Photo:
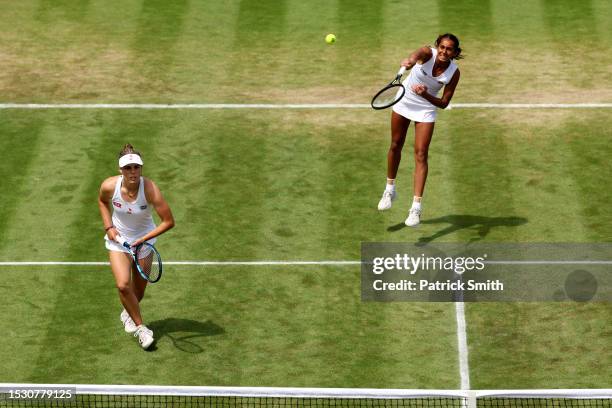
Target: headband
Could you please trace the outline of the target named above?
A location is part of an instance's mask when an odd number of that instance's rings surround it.
[[[142,166],[143,162],[141,158],[138,154],[129,154],[122,156],[119,160],[119,167],[122,168],[130,164],[137,164]]]

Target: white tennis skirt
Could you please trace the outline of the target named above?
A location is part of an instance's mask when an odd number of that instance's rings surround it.
[[[104,238],[105,240],[105,247],[110,251],[116,251],[120,252],[129,253],[128,249],[124,247],[124,246],[113,240],[110,240],[106,234]],[[156,241],[156,237],[152,239],[147,241],[149,243],[153,245],[154,245]],[[134,240],[127,239],[128,243]]]
[[[417,122],[435,122],[437,114],[436,113],[436,109],[433,105],[429,107],[424,106],[420,103],[413,101],[408,98],[408,90],[405,96],[397,103],[393,107],[393,111],[409,120]]]

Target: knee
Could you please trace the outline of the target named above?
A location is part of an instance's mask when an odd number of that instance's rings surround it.
[[[401,151],[403,147],[403,141],[399,141],[393,140],[391,143],[390,147],[390,151],[394,153],[401,153]]]
[[[128,280],[127,282],[118,282],[117,281],[116,286],[118,290],[121,294],[126,295],[130,293],[132,289],[130,284]]]
[[[415,152],[415,160],[417,164],[427,164],[428,157],[428,153],[427,150],[421,149],[416,149]]]

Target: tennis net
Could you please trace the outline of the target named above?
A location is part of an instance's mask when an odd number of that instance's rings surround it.
[[[0,407],[71,407],[124,408],[141,407],[145,408],[188,407],[274,407],[278,408],[293,407],[365,407],[454,408],[612,408],[612,389],[590,390],[508,390],[489,391],[373,389],[290,388],[244,387],[197,387],[101,385],[33,384],[0,384]]]

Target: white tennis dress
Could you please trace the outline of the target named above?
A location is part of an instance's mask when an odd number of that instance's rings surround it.
[[[127,242],[131,243],[153,230],[156,226],[153,219],[150,204],[147,202],[144,190],[144,180],[141,176],[137,198],[134,202],[129,202],[124,200],[121,194],[121,187],[123,176],[119,176],[117,180],[113,196],[111,202],[113,209],[112,222],[118,232]],[[108,235],[105,235],[105,244],[107,249],[115,251],[128,252],[127,249],[115,241],[109,239]],[[153,238],[147,241],[153,245],[157,239]]]
[[[406,91],[404,97],[397,103],[393,107],[393,111],[410,120],[417,122],[435,122],[437,113],[437,108],[427,100],[412,91],[414,85],[422,84],[428,87],[427,93],[435,97],[443,87],[450,82],[457,68],[457,66],[452,59],[446,70],[439,77],[433,77],[432,72],[438,51],[432,47],[432,56],[428,61],[423,64],[415,64],[411,70],[408,76],[403,82]]]

